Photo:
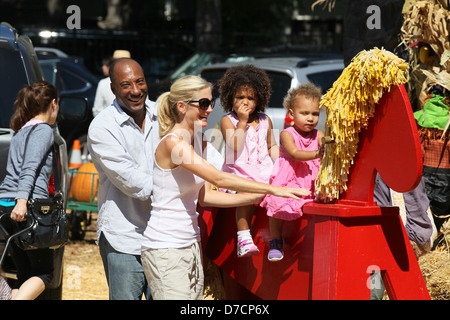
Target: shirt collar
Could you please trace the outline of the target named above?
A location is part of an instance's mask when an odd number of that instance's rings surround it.
[[[115,99],[114,98],[113,104],[118,114],[117,118],[116,119],[119,124],[123,124],[124,122],[129,121],[132,119],[118,104],[117,100]],[[145,102],[146,114],[146,118],[154,119],[152,118],[156,117],[156,110],[153,110],[152,105],[155,102],[150,101],[147,97]]]
[[[144,134],[146,135],[150,132],[155,130],[159,131],[158,127],[157,110],[156,103],[152,101],[147,98],[145,102],[146,114],[146,122]],[[113,105],[116,111],[114,118],[118,125],[121,127],[127,122],[135,123],[133,118],[123,111],[123,110],[114,98]],[[155,127],[157,129],[152,129]]]

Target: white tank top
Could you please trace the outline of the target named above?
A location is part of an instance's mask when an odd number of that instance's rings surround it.
[[[185,169],[180,166],[170,169],[162,169],[154,160],[153,179],[152,211],[144,234],[144,239],[142,245],[142,249],[153,248],[180,248],[187,247],[200,240],[200,229],[198,223],[197,203],[199,191],[204,184],[204,180]],[[201,155],[201,137],[196,136],[196,140],[194,144],[194,148],[197,154]],[[171,135],[177,136],[174,134],[167,134],[161,141]]]

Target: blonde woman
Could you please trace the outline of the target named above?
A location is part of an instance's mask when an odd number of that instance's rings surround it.
[[[201,129],[207,126],[208,115],[213,111],[214,103],[211,84],[196,76],[187,76],[179,79],[173,84],[169,92],[162,94],[157,101],[161,140],[156,149],[153,174],[154,184],[151,216],[147,225],[142,246],[142,263],[154,299],[203,299],[203,280],[202,257],[200,250],[200,233],[196,208],[198,202],[201,206],[232,207],[254,204],[260,202],[264,194],[269,194],[296,199],[311,193],[304,189],[279,187],[253,181],[220,171],[208,162],[206,158],[206,142],[202,140]],[[236,194],[224,193],[212,189],[211,184],[223,188],[241,192]]]

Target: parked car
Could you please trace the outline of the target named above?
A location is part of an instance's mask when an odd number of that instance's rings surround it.
[[[159,95],[170,90],[170,86],[177,78],[188,75],[196,75],[202,67],[215,63],[251,61],[256,57],[251,54],[233,54],[211,53],[196,53],[191,56],[166,77],[160,81],[154,82],[148,82],[149,95],[149,99],[155,102]]]
[[[262,58],[236,63],[228,63],[214,64],[200,68],[199,75],[215,85],[213,96],[218,97],[218,82],[229,67],[239,64],[251,64],[266,71],[271,81],[272,89],[272,93],[268,108],[265,112],[271,118],[275,132],[275,136],[279,145],[279,134],[285,127],[286,117],[287,113],[282,104],[285,97],[289,89],[296,87],[300,84],[310,82],[320,86],[324,94],[332,86],[344,69],[344,63],[342,58],[338,57],[321,57],[313,58],[307,57],[288,56],[284,57]],[[225,114],[220,104],[217,100],[215,110],[208,116],[208,125],[204,132],[210,139],[212,144],[223,154],[223,138],[220,133],[220,120]],[[325,110],[321,109],[321,114],[319,120],[318,128],[323,130],[325,125]]]
[[[70,56],[61,50],[55,48],[45,47],[35,47],[34,49],[38,56],[42,55],[49,56],[65,58],[67,58]]]
[[[75,138],[80,140],[80,145],[82,156],[82,161],[86,162],[88,157],[88,153],[86,144],[88,127],[93,118],[92,110],[94,102],[97,86],[99,79],[90,72],[84,64],[83,59],[75,57],[71,57],[59,50],[51,48],[44,48],[40,47],[37,51],[38,60],[44,74],[44,78],[58,89],[61,95],[73,97],[81,97],[87,100],[88,104],[88,111],[85,118],[77,121],[66,119],[61,119],[59,123],[60,132],[69,147],[69,154]]]
[[[82,119],[75,120],[61,118],[59,122],[60,131],[62,136],[66,141],[68,146],[69,160],[72,152],[73,141],[76,139],[80,141],[81,163],[91,162],[87,146],[87,134],[90,123],[93,118],[92,108],[93,108],[98,81],[98,78],[91,73],[84,64],[83,59],[75,57],[71,57],[60,50],[52,48],[39,47],[35,49],[46,80],[52,83],[59,91],[61,95],[73,97],[80,97],[86,100],[88,105],[86,116]],[[84,237],[84,229],[91,223],[86,211],[72,210],[69,205],[70,212],[69,216],[70,236],[72,240],[82,240]]]
[[[0,26],[0,70],[2,70],[2,77],[0,77],[0,154],[0,181],[3,181],[6,171],[7,156],[13,132],[9,126],[10,119],[13,113],[13,104],[17,96],[18,91],[26,85],[30,85],[39,80],[44,80],[44,76],[31,42],[28,37],[21,35],[8,23],[2,22]],[[68,182],[68,159],[66,143],[59,133],[58,123],[54,128],[54,135],[58,153],[58,171],[53,173],[59,175],[63,193],[64,208],[66,205]],[[55,299],[62,299],[62,283],[64,247],[54,250],[54,273],[50,287],[41,294],[40,298]],[[66,121],[78,121],[85,116],[87,107],[83,99],[60,95],[60,117]],[[15,265],[9,254],[5,253],[5,257],[1,270],[2,274],[10,281],[14,281],[17,273]],[[8,235],[0,227],[0,254],[3,253]]]

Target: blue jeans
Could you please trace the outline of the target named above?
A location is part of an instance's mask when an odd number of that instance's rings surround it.
[[[99,247],[109,288],[109,300],[141,300],[143,293],[148,301],[152,299],[149,287],[147,283],[141,261],[141,256],[122,253],[115,250],[109,243],[103,233],[102,233],[99,240]]]

